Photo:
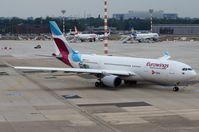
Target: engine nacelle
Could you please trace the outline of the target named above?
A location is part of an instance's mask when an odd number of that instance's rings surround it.
[[[117,87],[121,85],[122,81],[118,76],[110,75],[104,77],[100,80],[104,83],[103,84],[109,87]]]

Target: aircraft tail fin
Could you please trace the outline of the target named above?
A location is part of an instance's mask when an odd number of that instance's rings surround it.
[[[73,28],[75,29],[75,33],[76,35],[80,33],[79,32],[76,26]]]
[[[69,43],[64,36],[56,23],[57,22],[51,21],[49,22],[52,35],[56,46],[59,51],[61,56],[62,56],[61,60],[66,64],[72,67],[73,67],[73,61],[77,61],[78,60],[79,62],[79,57],[77,60],[77,56],[79,56],[78,53],[77,53],[71,48]],[[73,59],[73,56],[75,56],[75,59]],[[56,54],[57,56],[57,53]]]

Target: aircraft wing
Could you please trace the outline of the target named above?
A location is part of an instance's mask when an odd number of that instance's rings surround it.
[[[28,70],[34,70],[49,71],[61,71],[67,73],[81,73],[96,74],[105,74],[103,75],[109,74],[121,76],[131,76],[135,75],[135,73],[127,71],[117,70],[113,70],[97,69],[89,69],[73,68],[61,68],[45,67],[28,67],[14,66],[15,69]]]

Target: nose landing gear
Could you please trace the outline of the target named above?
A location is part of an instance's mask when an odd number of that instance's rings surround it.
[[[178,92],[179,91],[179,87],[175,86],[173,89],[174,92]]]
[[[181,83],[179,82],[178,81],[173,89],[174,92],[178,92],[179,91],[179,87],[177,86]]]

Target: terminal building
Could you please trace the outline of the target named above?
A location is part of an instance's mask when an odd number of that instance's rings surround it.
[[[134,11],[130,10],[132,11],[128,11],[128,13],[113,14],[113,16],[112,17],[118,20],[124,20],[137,18],[142,19],[149,19],[151,16],[149,12],[150,11]],[[176,19],[178,18],[178,14],[174,13],[163,13],[165,12],[161,10],[159,11],[154,11],[153,14],[153,18],[164,19],[162,18],[167,19]]]
[[[178,18],[178,14],[174,13],[165,13],[167,14],[163,14],[163,18],[166,19],[177,19]]]
[[[161,35],[199,35],[199,25],[189,24],[160,24],[156,25],[153,25],[153,32],[157,33]]]

